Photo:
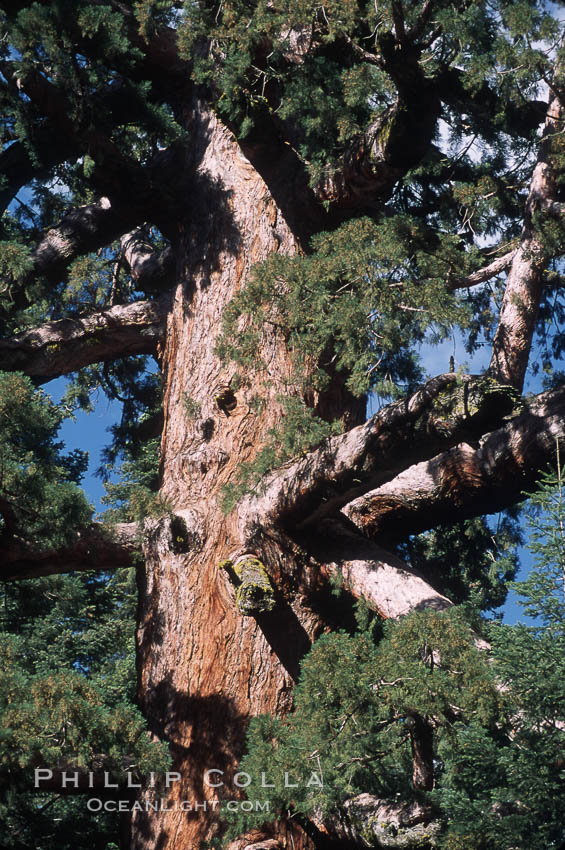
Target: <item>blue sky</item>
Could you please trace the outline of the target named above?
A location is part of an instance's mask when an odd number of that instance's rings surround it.
[[[82,483],[87,495],[97,512],[105,509],[100,500],[105,492],[102,482],[95,474],[102,461],[101,451],[112,441],[107,429],[119,420],[121,415],[121,403],[117,401],[110,401],[101,390],[93,395],[94,411],[90,414],[79,410],[75,416],[75,421],[68,419],[63,423],[59,433],[60,439],[64,441],[67,450],[81,449],[89,452],[89,464],[87,473]],[[54,401],[59,402],[65,391],[68,381],[64,378],[60,378],[44,384],[43,389],[53,397]]]

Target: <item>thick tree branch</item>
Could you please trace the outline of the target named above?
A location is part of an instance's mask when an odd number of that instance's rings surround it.
[[[441,828],[439,821],[434,820],[434,811],[430,805],[418,801],[402,802],[376,798],[372,795],[364,793],[345,802],[342,815],[333,815],[327,822],[327,828],[341,839],[346,847],[355,846],[361,847],[372,846],[383,848],[413,848],[433,846]]]
[[[33,276],[42,275],[55,282],[63,276],[69,264],[80,255],[91,252],[118,239],[127,227],[138,221],[139,212],[132,208],[128,210],[118,205],[112,204],[108,198],[103,197],[99,202],[71,209],[58,224],[47,232],[31,255],[33,265],[28,274],[27,279]]]
[[[432,14],[434,14],[438,6],[437,0],[424,0],[418,18],[412,27],[408,30],[407,37],[408,41],[414,43],[424,35],[429,24]]]
[[[77,257],[98,249],[123,236],[122,251],[137,289],[152,291],[161,290],[172,281],[174,270],[174,256],[170,247],[158,255],[140,230],[123,235],[125,231],[150,219],[165,228],[165,217],[170,214],[174,206],[169,194],[166,204],[154,187],[161,184],[165,186],[178,164],[178,157],[184,155],[177,145],[159,153],[148,168],[130,167],[120,159],[115,165],[116,176],[110,180],[111,173],[106,170],[100,180],[113,192],[112,199],[103,196],[98,202],[71,209],[58,224],[47,232],[32,253],[30,266],[21,280],[8,282],[8,290],[13,306],[21,310],[28,306],[29,298],[27,290],[29,284],[37,275],[56,283],[65,277],[68,266]],[[168,213],[159,212],[166,207]]]
[[[318,449],[266,477],[255,494],[246,497],[240,504],[238,510],[242,541],[251,539],[255,527],[282,524],[303,529],[316,523],[324,516],[335,515],[340,508],[358,496],[394,477],[408,467],[466,439],[479,437],[489,428],[495,427],[512,409],[515,397],[510,390],[484,378],[446,374],[432,379],[413,395],[384,408],[365,423],[340,436],[330,438]]]
[[[556,464],[556,447],[565,448],[565,386],[557,390],[543,394],[526,403],[523,410],[514,416],[503,426],[481,438],[477,444],[463,443],[427,461],[414,465],[374,490],[354,500],[343,509],[343,514],[366,534],[391,543],[445,522],[452,522],[500,510],[519,501],[534,489],[541,470],[549,464]]]
[[[345,210],[378,208],[389,198],[397,182],[420,161],[430,146],[439,114],[440,105],[430,84],[422,82],[418,85],[414,84],[405,95],[400,97],[396,104],[383,112],[378,118],[352,145],[337,165],[328,170],[315,188],[316,197],[325,205],[336,206]]]
[[[322,563],[320,575],[335,581],[356,599],[362,599],[383,617],[395,619],[413,611],[426,609],[441,610],[451,607],[451,602],[436,590],[417,572],[396,556],[351,530],[338,521],[326,519],[318,526],[316,537],[318,542],[314,549],[315,558]]]
[[[549,256],[549,250],[544,244],[543,236],[535,219],[536,213],[555,198],[555,177],[551,163],[551,151],[555,135],[563,133],[563,107],[558,96],[553,94],[548,107],[546,121],[538,158],[532,177],[526,207],[524,224],[519,245],[512,259],[499,319],[499,323],[494,339],[489,374],[501,382],[512,385],[521,392],[527,367],[543,286],[543,270]]]
[[[484,131],[486,139],[492,135],[492,116],[503,114],[509,132],[530,139],[532,132],[545,121],[548,103],[543,101],[526,101],[516,104],[502,103],[499,94],[485,82],[479,88],[465,85],[465,72],[458,68],[450,66],[441,70],[436,77],[435,82],[439,96],[444,103],[459,113],[473,116],[480,130]],[[435,0],[431,0],[430,6],[435,5]]]
[[[20,371],[43,382],[96,362],[102,362],[133,354],[150,354],[155,352],[164,332],[167,314],[170,306],[170,296],[165,294],[155,301],[141,301],[123,305],[117,305],[104,311],[80,318],[66,318],[29,330],[10,339],[0,340],[0,371]]]
[[[75,571],[86,571],[90,570],[103,571],[134,566],[141,547],[138,535],[138,527],[136,523],[119,523],[112,527],[103,526],[98,523],[93,523],[78,535],[75,543],[59,550],[35,550],[15,544],[4,547],[1,553],[0,581],[9,581]]]
[[[400,42],[391,34],[381,37],[377,54],[358,46],[349,36],[341,35],[333,46],[343,52],[350,53],[352,62],[373,63],[387,73],[397,88],[398,99],[355,139],[340,160],[328,167],[313,190],[302,179],[307,176],[305,164],[296,151],[299,137],[293,127],[282,121],[266,116],[252,134],[255,140],[244,139],[241,146],[250,157],[271,188],[271,181],[277,186],[277,176],[273,165],[281,159],[294,184],[300,185],[300,194],[310,207],[314,197],[313,212],[315,219],[325,219],[325,227],[332,226],[355,210],[380,208],[388,199],[399,179],[418,163],[430,148],[441,106],[433,84],[419,65],[419,51],[406,44],[402,4],[394,3],[395,22]],[[315,38],[310,30],[306,34],[296,33],[289,61],[300,63],[305,50],[312,51]],[[323,40],[318,39],[316,46],[324,50]],[[312,232],[324,226],[323,222],[311,228]]]
[[[103,197],[96,203],[70,209],[59,223],[48,231],[31,255],[32,267],[27,277],[42,275],[55,282],[63,276],[69,264],[78,256],[91,252],[120,238],[122,251],[136,285],[141,289],[146,285],[162,286],[170,282],[174,267],[173,253],[169,248],[158,254],[149,241],[143,228],[125,233],[128,229],[144,220],[155,220],[159,218],[154,206],[159,196],[153,187],[167,176],[171,176],[178,164],[176,148],[161,152],[147,169],[135,168],[131,174],[123,162],[116,163],[116,169],[124,165],[124,180],[130,179],[135,182],[135,188],[119,190],[117,180],[113,186],[113,200]]]

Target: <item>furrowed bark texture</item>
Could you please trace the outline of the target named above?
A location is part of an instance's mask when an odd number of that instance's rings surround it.
[[[261,352],[267,372],[248,375],[248,383],[232,385],[233,372],[221,365],[213,350],[221,311],[244,281],[251,265],[275,250],[291,254],[300,247],[261,178],[243,156],[228,130],[203,108],[194,111],[191,129],[191,162],[194,172],[190,209],[183,224],[183,255],[172,313],[169,318],[163,363],[165,384],[162,456],[163,493],[173,506],[177,518],[172,526],[166,523],[156,525],[146,545],[146,569],[140,579],[138,652],[140,701],[155,734],[169,741],[175,769],[184,777],[172,791],[172,799],[200,801],[236,796],[231,780],[243,745],[248,716],[264,712],[288,712],[298,661],[322,626],[299,594],[290,604],[281,600],[279,610],[256,617],[244,616],[236,606],[234,587],[220,562],[245,553],[234,517],[224,517],[220,503],[221,489],[244,461],[250,460],[281,413],[275,397],[290,379],[290,365],[280,338],[264,336]],[[197,812],[137,813],[133,821],[133,848],[189,850],[212,836],[219,814],[210,810]],[[249,403],[264,378],[269,380],[267,407],[259,417]],[[225,787],[215,790],[205,785],[203,773],[212,768],[224,771]],[[293,838],[296,848],[309,843],[296,827]]]

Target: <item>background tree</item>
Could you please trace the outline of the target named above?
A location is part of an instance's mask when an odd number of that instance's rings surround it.
[[[109,463],[125,462],[125,487],[114,491],[121,522],[106,530],[89,521],[74,485],[82,465],[51,446],[57,413],[44,414],[47,443],[38,477],[21,433],[9,432],[14,454],[0,485],[4,581],[73,570],[131,565],[141,540],[145,559],[138,570],[137,646],[138,702],[154,740],[164,742],[182,779],[170,799],[204,802],[216,793],[202,782],[205,768],[224,769],[228,797],[251,715],[289,713],[300,663],[317,636],[338,627],[354,628],[353,599],[360,598],[385,620],[462,601],[487,609],[499,601],[502,578],[484,557],[470,587],[453,577],[454,540],[436,526],[469,520],[517,503],[562,439],[564,390],[553,364],[562,351],[560,272],[563,156],[561,27],[553,6],[540,2],[307,3],[23,2],[3,3],[0,87],[3,108],[0,194],[3,206],[0,368],[41,382],[73,372],[69,400],[87,405],[89,388],[100,386],[124,405]],[[135,812],[122,841],[133,847],[186,848],[218,838],[215,811],[187,814],[172,808],[168,813]],[[422,340],[439,341],[459,327],[471,350],[488,343],[493,353],[486,376],[448,373],[427,379],[417,354]],[[280,820],[269,837],[305,848],[344,835],[331,819]],[[414,790],[429,790],[429,717],[423,694],[409,733]],[[555,388],[534,398],[520,398],[536,332],[536,364],[551,373]],[[40,487],[52,488],[60,540],[39,517]],[[431,528],[441,538],[442,572],[428,540],[408,541]],[[365,423],[366,395],[372,391],[389,403]],[[485,540],[484,521],[465,525],[470,547]],[[159,480],[150,468],[151,445],[160,436]],[[149,354],[157,361],[162,381],[147,373]],[[412,550],[418,571],[400,558]],[[342,589],[337,606],[331,583]]]

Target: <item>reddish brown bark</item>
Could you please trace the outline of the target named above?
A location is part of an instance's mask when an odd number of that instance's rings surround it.
[[[177,57],[172,30],[140,46],[147,54],[139,73],[150,75],[155,85],[166,84],[171,75],[185,77],[182,100],[190,140],[185,163],[176,158],[183,145],[159,153],[148,168],[133,167],[103,136],[64,140],[59,151],[51,150],[59,134],[47,134],[45,168],[82,152],[87,142],[96,164],[91,185],[111,201],[75,210],[42,241],[32,256],[33,272],[60,281],[73,257],[116,239],[153,216],[179,252],[174,299],[112,308],[101,315],[29,332],[5,344],[4,351],[27,352],[28,360],[5,360],[5,368],[21,367],[36,377],[49,377],[71,367],[145,349],[163,338],[164,424],[162,447],[162,492],[176,515],[146,527],[145,566],[139,573],[139,699],[154,735],[168,742],[181,781],[171,787],[170,804],[186,800],[201,809],[135,813],[130,845],[137,850],[191,850],[216,834],[219,811],[202,806],[239,795],[232,782],[251,715],[289,712],[300,659],[326,624],[312,592],[336,573],[352,596],[366,598],[384,617],[396,617],[418,607],[444,607],[450,603],[408,567],[358,534],[337,536],[327,525],[341,510],[366,531],[390,531],[386,516],[402,517],[404,534],[415,530],[430,507],[435,520],[460,509],[477,511],[477,493],[508,504],[538,457],[546,457],[557,410],[530,410],[543,424],[539,441],[513,423],[500,429],[511,396],[498,386],[487,403],[468,403],[476,378],[439,375],[414,395],[267,478],[263,495],[249,497],[227,518],[221,510],[222,489],[255,454],[282,412],[276,396],[296,391],[283,337],[266,327],[256,355],[266,364],[235,381],[235,367],[221,364],[214,351],[223,310],[244,283],[253,264],[274,252],[289,254],[302,250],[308,235],[363,208],[375,208],[390,196],[397,182],[428,151],[440,110],[440,96],[404,47],[419,38],[436,4],[424,2],[419,21],[407,32],[399,3],[393,4],[397,40],[378,56],[350,44],[388,73],[399,93],[396,104],[382,113],[314,190],[308,184],[305,167],[276,119],[238,146],[229,131],[202,103],[187,105],[188,69]],[[540,293],[543,247],[533,229],[535,209],[554,203],[545,142],[533,179],[523,235],[516,250],[452,285],[453,289],[482,282],[512,264],[490,371],[495,377],[521,388]],[[260,556],[274,585],[275,611],[246,617],[238,608],[228,572],[218,566],[245,554]],[[85,538],[65,553],[12,553],[5,579],[83,568],[95,552]],[[165,277],[170,264],[155,260],[138,230],[122,241],[124,261],[138,282]],[[239,848],[308,847],[311,841],[296,825],[284,824],[235,842]],[[412,736],[416,787],[432,787],[432,730],[415,715]],[[30,159],[17,142],[1,155],[8,176],[6,200],[34,175]],[[337,380],[317,409],[356,421],[358,413]],[[132,546],[107,542],[96,549],[96,567],[131,562]],[[410,513],[410,492],[424,464],[431,477],[415,497],[416,510]],[[225,784],[217,791],[205,784],[206,769],[223,770]],[[356,515],[354,498],[376,487],[366,503],[365,522]],[[549,130],[562,113],[553,101],[548,115]],[[251,402],[258,393],[268,398],[261,415]],[[479,439],[489,428],[499,428],[475,447],[461,441]],[[391,492],[406,500],[388,512]],[[463,394],[455,404],[450,391],[456,384]],[[322,531],[327,552],[312,540]],[[176,187],[174,208],[170,210],[170,187]],[[187,198],[179,216],[178,195]],[[65,126],[66,110],[55,110]],[[11,522],[4,506],[4,524]]]
[[[236,608],[228,575],[218,564],[242,547],[235,518],[222,515],[221,490],[243,461],[250,460],[281,413],[275,397],[291,380],[289,359],[280,340],[266,334],[261,348],[267,371],[248,375],[248,381],[236,390],[229,409],[217,402],[233,379],[233,369],[223,366],[213,351],[221,312],[245,279],[252,264],[274,251],[290,253],[300,248],[262,179],[240,152],[230,132],[202,108],[193,114],[191,154],[195,171],[191,208],[183,225],[184,258],[168,326],[164,356],[165,420],[162,447],[163,493],[178,514],[189,519],[196,543],[190,551],[175,553],[161,525],[155,529],[146,546],[146,568],[140,580],[138,653],[140,701],[155,734],[168,741],[181,780],[172,791],[172,799],[198,802],[236,796],[230,782],[243,747],[247,718],[260,712],[288,712],[298,661],[322,626],[319,619],[299,595],[270,621],[260,624],[255,618],[243,616]],[[134,815],[132,846],[139,850],[156,847],[188,850],[213,836],[218,820],[217,812],[193,811]],[[217,791],[205,785],[203,773],[210,768],[224,770],[226,786]],[[253,411],[249,401],[266,378],[267,406],[262,416]],[[197,419],[187,415],[187,398],[199,412]],[[308,843],[295,829],[294,843],[297,848]]]

